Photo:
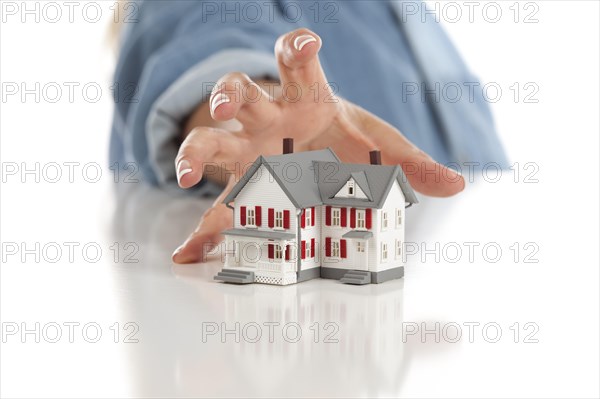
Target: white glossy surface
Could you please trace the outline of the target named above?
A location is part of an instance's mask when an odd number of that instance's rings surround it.
[[[104,250],[98,263],[87,262],[78,249],[72,262],[65,253],[59,262],[26,258],[3,253],[0,288],[2,326],[74,322],[99,324],[104,334],[98,343],[86,343],[78,329],[71,344],[65,326],[60,343],[34,342],[34,336],[5,336],[0,355],[2,397],[356,396],[461,397],[598,397],[598,289],[598,90],[598,57],[589,49],[598,49],[597,3],[587,2],[572,7],[544,6],[544,21],[526,38],[541,36],[560,47],[540,45],[540,57],[519,65],[521,75],[475,51],[480,43],[468,30],[453,29],[476,67],[502,79],[539,79],[542,88],[539,105],[514,104],[509,101],[495,105],[497,117],[514,161],[538,163],[538,184],[514,183],[512,173],[493,184],[478,178],[458,199],[428,200],[408,212],[407,240],[433,248],[447,248],[446,257],[411,255],[404,280],[362,287],[346,286],[334,281],[317,280],[287,287],[256,285],[239,287],[213,282],[212,277],[220,267],[218,257],[203,265],[173,266],[169,254],[195,225],[208,201],[168,195],[137,184],[125,184],[115,193],[110,169],[105,168],[100,183],[82,181],[52,183],[9,177],[0,190],[2,243],[81,243],[96,243]],[[104,97],[100,103],[2,103],[2,163],[72,162],[104,164],[110,101]],[[71,25],[2,25],[2,79],[18,81],[98,81],[102,30],[89,24],[78,27],[80,35],[74,35]],[[257,343],[209,337],[203,342],[202,323],[225,323],[230,329],[237,323],[263,325],[263,340]],[[431,329],[437,321],[443,326],[462,325],[463,337],[458,343],[415,335],[402,342],[402,329],[425,322]],[[298,322],[304,335],[298,343],[287,343],[277,328],[273,344],[267,341],[265,322]],[[467,322],[498,323],[503,333],[498,343],[487,343],[478,327],[472,343],[468,339]],[[496,264],[485,260],[479,249],[471,262],[464,242],[497,243],[503,252]],[[500,49],[508,60],[514,50],[526,54],[531,43],[526,40],[500,48],[505,35],[498,35]],[[129,321],[139,326],[138,343],[124,343],[123,325]],[[325,323],[336,323],[338,343],[324,343]],[[537,263],[525,263],[525,243],[538,245]],[[536,343],[524,343],[526,322],[537,324]],[[127,242],[137,246],[136,263],[124,263]],[[567,67],[559,62],[576,63],[580,73],[559,80]],[[314,322],[320,323],[320,342],[312,343]],[[574,40],[566,40],[557,28],[568,25]],[[453,243],[464,250],[461,258],[453,264]],[[119,343],[114,343],[111,325],[120,322]],[[521,333],[516,344],[511,326],[519,322]],[[521,249],[516,261],[510,247],[517,241]],[[39,58],[47,59],[47,68],[32,67]],[[116,241],[121,249],[116,262],[111,248]],[[577,47],[585,41],[586,55]]]

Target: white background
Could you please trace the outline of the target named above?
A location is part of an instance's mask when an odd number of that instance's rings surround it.
[[[238,287],[214,283],[211,278],[219,269],[218,258],[205,265],[173,266],[169,254],[194,226],[208,202],[170,196],[137,184],[126,185],[117,195],[111,183],[113,174],[105,165],[112,104],[108,84],[114,60],[106,39],[112,3],[103,2],[103,19],[93,24],[76,15],[76,22],[20,22],[18,17],[4,15],[0,31],[0,72],[4,90],[6,81],[29,85],[59,82],[99,83],[104,93],[97,103],[85,101],[77,88],[73,104],[64,96],[58,103],[15,96],[2,99],[0,114],[2,171],[1,210],[2,259],[0,305],[3,333],[11,326],[34,328],[35,323],[81,323],[71,344],[65,326],[59,343],[35,342],[35,335],[3,335],[1,350],[1,395],[6,397],[161,396],[260,396],[559,397],[599,397],[598,151],[599,145],[599,3],[592,1],[539,1],[536,23],[523,23],[524,16],[533,10],[520,3],[520,20],[515,24],[510,2],[499,2],[505,16],[497,23],[489,23],[476,11],[474,22],[444,23],[471,68],[486,82],[497,82],[504,95],[492,106],[501,136],[512,161],[520,164],[494,184],[480,176],[459,197],[448,200],[425,200],[409,214],[408,240],[431,249],[439,245],[440,260],[420,252],[408,259],[405,279],[377,286],[351,287],[332,281],[313,281],[290,287],[250,286]],[[262,323],[270,321],[299,322],[304,336],[299,343],[287,343],[279,333],[274,342],[236,343],[231,336],[201,338],[207,323]],[[41,168],[51,162],[80,162],[72,184],[64,173],[58,184],[21,174],[23,164],[32,169],[38,161]],[[58,243],[64,249],[60,261],[51,264],[52,251],[39,259],[6,254],[5,244],[28,245]],[[422,326],[461,326],[464,337],[458,342],[419,333],[402,342],[402,330]],[[338,343],[312,342],[312,323],[336,323]],[[537,103],[524,103],[525,90],[515,103],[510,87],[516,82],[521,86],[531,81],[538,86]],[[87,343],[80,333],[82,325],[97,322],[104,334],[98,343]],[[96,184],[84,181],[80,167],[93,162],[102,165],[102,178]],[[103,251],[98,263],[87,262],[80,250],[85,243],[97,243]],[[503,331],[497,344],[482,334],[482,325],[495,322]],[[486,259],[481,248],[490,242],[503,250],[497,262]],[[124,343],[123,324],[136,323],[138,343]],[[537,327],[536,343],[525,343],[525,322]],[[528,161],[537,165],[536,182],[526,183]],[[125,262],[129,242],[137,246],[136,263]],[[80,243],[71,262],[63,242]],[[468,338],[467,322],[480,323],[471,343]],[[471,262],[465,242],[479,243]],[[121,322],[117,344],[110,326]],[[456,263],[453,259],[456,245],[464,251]],[[16,175],[4,175],[14,164],[20,169]],[[519,323],[519,335],[515,341],[514,324]],[[110,248],[116,241],[119,254]]]

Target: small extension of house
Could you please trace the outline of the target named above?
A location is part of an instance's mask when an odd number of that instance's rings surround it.
[[[234,224],[232,229],[224,231],[226,256],[224,268],[214,279],[236,284],[255,283],[286,285],[320,277],[340,280],[345,283],[358,285],[381,282],[402,277],[404,272],[402,251],[404,239],[405,209],[418,201],[400,166],[382,166],[379,151],[370,152],[371,164],[343,164],[331,149],[294,153],[292,140],[284,138],[284,154],[258,158],[235,186],[223,202],[234,211]]]

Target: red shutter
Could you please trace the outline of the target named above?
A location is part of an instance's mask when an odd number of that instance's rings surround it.
[[[306,210],[304,210],[302,211],[301,220],[301,228],[305,228],[306,224]]]
[[[371,229],[372,220],[371,209],[369,208],[367,209],[366,210],[366,229]]]
[[[274,257],[274,245],[272,244],[268,244],[268,257],[269,259],[273,259]]]
[[[340,208],[341,218],[341,227],[346,227],[347,223],[347,210],[345,207],[341,207],[343,208]]]
[[[314,258],[315,256],[315,238],[311,238],[311,257]]]
[[[331,238],[329,237],[328,236],[325,240],[325,248],[326,256],[329,257],[331,256]]]
[[[326,219],[325,224],[328,226],[332,225],[331,224],[331,206],[326,206]]]
[[[355,208],[351,208],[350,213],[350,226],[351,228],[355,228],[356,226],[356,210]]]
[[[274,226],[274,209],[272,208],[268,208],[268,226],[269,228],[273,228]]]
[[[345,239],[341,239],[340,242],[340,248],[341,256],[342,258],[346,258],[346,241]]]
[[[288,245],[290,244],[286,245],[285,252],[285,260],[290,260],[290,245]]]
[[[306,247],[305,246],[305,242],[303,239],[301,242],[301,259],[305,259],[306,254],[305,251]]]
[[[255,209],[255,222],[256,226],[261,226],[261,206],[256,206]]]
[[[290,228],[290,211],[288,210],[284,210],[284,218],[283,222],[285,230]]]
[[[315,226],[315,221],[316,217],[315,212],[315,207],[312,207],[311,210],[311,225],[314,226]]]
[[[241,206],[240,209],[240,224],[243,226],[247,225],[246,224],[246,208],[245,206]]]

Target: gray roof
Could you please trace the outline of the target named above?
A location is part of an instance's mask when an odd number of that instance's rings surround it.
[[[342,236],[343,238],[358,239],[367,239],[372,238],[373,234],[371,231],[363,231],[353,230],[346,233]]]
[[[228,195],[223,202],[227,204],[234,201],[239,193],[252,178],[261,165],[265,166],[292,202],[298,208],[304,208],[324,204],[338,206],[351,206],[381,208],[394,182],[398,181],[406,202],[412,204],[418,202],[417,198],[400,166],[341,163],[339,159],[331,149],[302,152],[265,157],[261,156],[257,159]],[[332,198],[351,177],[353,178],[369,199],[351,198]]]
[[[322,204],[318,187],[315,183],[315,175],[313,169],[313,161],[321,161],[339,163],[340,161],[332,150],[328,148],[323,150],[311,151],[265,157],[261,156],[257,159],[247,172],[234,187],[230,193],[223,202],[226,203],[232,202],[238,194],[252,177],[262,164],[267,168],[295,206],[298,208],[305,208]]]
[[[340,206],[357,206],[381,208],[392,186],[394,181],[398,182],[405,197],[405,201],[410,204],[419,202],[406,177],[399,165],[392,166],[384,165],[356,164],[339,163],[316,161],[312,164],[314,164],[317,182],[321,196],[322,203],[329,205]],[[351,198],[333,198],[341,187],[350,177],[354,177],[359,172],[363,172],[368,183],[368,187],[371,195],[369,199]]]
[[[370,200],[372,200],[372,196],[368,184],[366,175],[364,171],[359,171],[361,172],[357,172],[351,173],[351,177],[355,180],[358,185],[362,190],[368,198]]]
[[[240,236],[253,237],[258,238],[280,240],[288,240],[292,239],[296,236],[290,233],[271,231],[265,231],[249,229],[230,229],[222,232],[223,235]]]

